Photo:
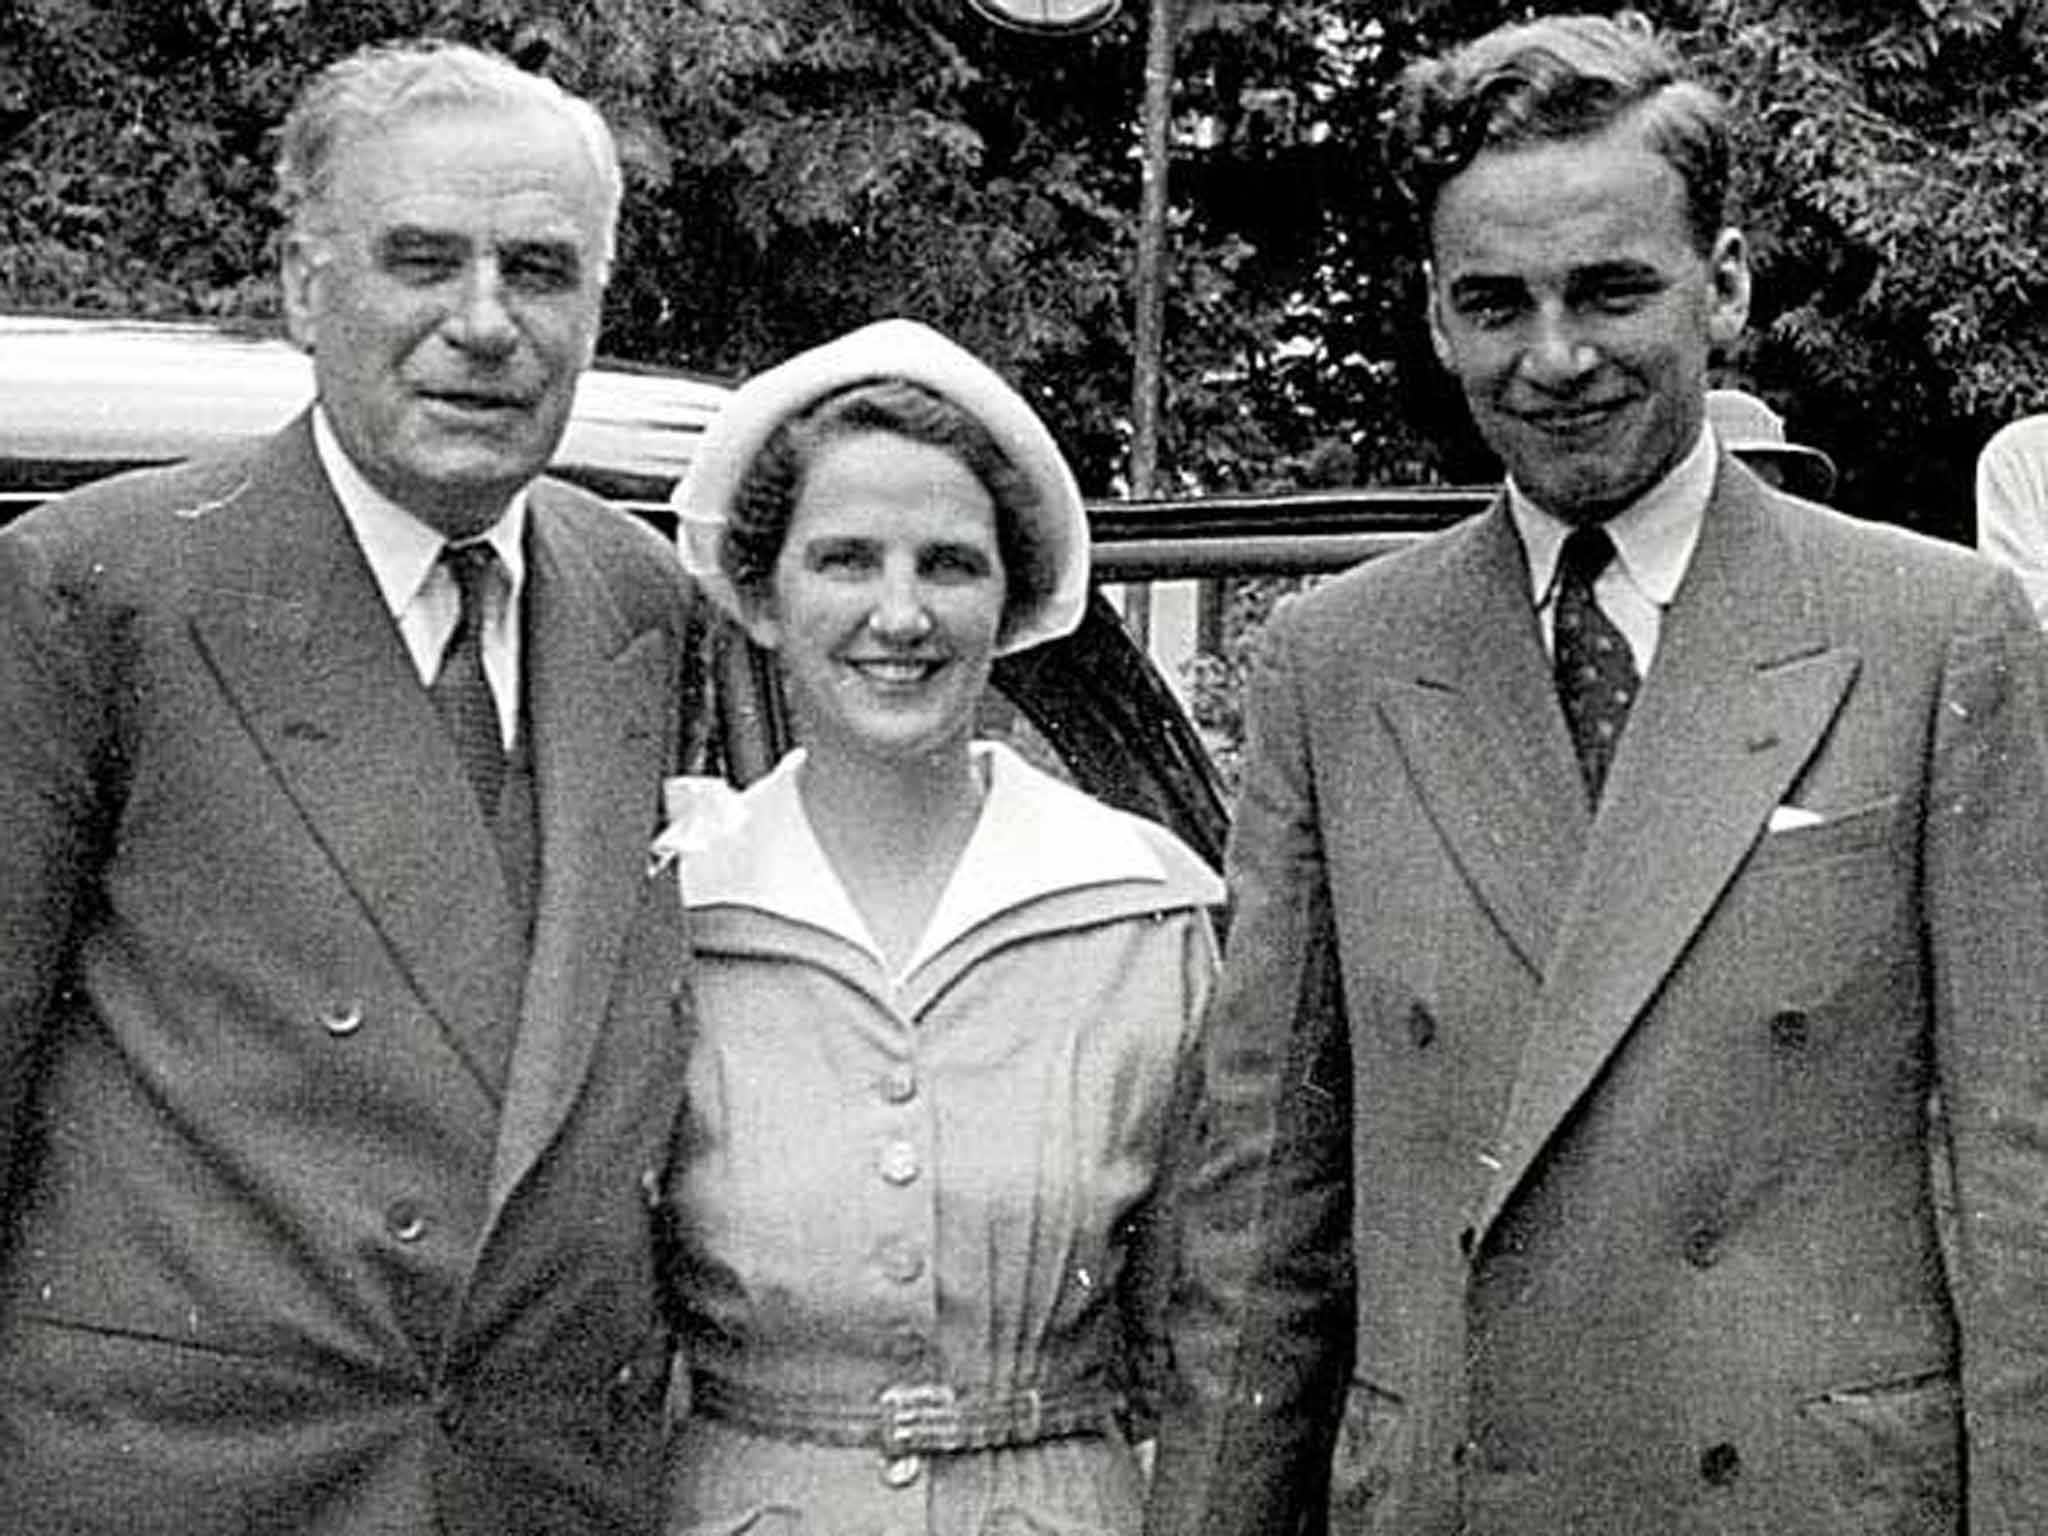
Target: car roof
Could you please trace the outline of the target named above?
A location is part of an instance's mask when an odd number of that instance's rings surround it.
[[[0,423],[0,454],[41,467],[52,490],[132,465],[187,458],[280,428],[311,401],[313,390],[311,359],[290,342],[264,329],[212,322],[147,320],[105,316],[0,314]],[[659,501],[687,466],[697,439],[732,389],[707,375],[602,361],[581,378],[571,420],[552,463],[555,472],[622,500]]]

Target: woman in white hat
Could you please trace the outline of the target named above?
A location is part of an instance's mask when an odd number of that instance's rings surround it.
[[[1223,894],[1214,874],[1166,831],[1068,788],[972,730],[993,657],[1067,633],[1087,597],[1087,528],[1071,471],[1024,400],[972,356],[922,325],[888,320],[801,355],[742,387],[713,425],[678,496],[685,564],[781,667],[805,744],[734,802],[710,807],[682,795],[662,850],[675,855],[700,960],[688,1100],[671,1197],[691,1399],[672,1450],[670,1533],[886,1530],[931,1533],[1138,1531],[1143,1489],[1135,1450],[1161,1360],[1157,1334],[1172,1241],[1159,1176],[1189,1083],[1194,1030],[1215,962],[1208,910]]]

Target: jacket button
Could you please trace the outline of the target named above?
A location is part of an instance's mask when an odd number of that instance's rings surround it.
[[[878,1168],[883,1179],[893,1185],[906,1185],[915,1180],[920,1170],[919,1160],[915,1146],[906,1141],[894,1141],[883,1148],[878,1159]]]
[[[1707,1483],[1719,1487],[1733,1483],[1740,1474],[1740,1457],[1735,1445],[1724,1442],[1710,1446],[1702,1452],[1700,1460],[1700,1474]]]
[[[1431,1045],[1435,1037],[1436,1029],[1435,1022],[1427,1010],[1417,1003],[1408,1014],[1408,1026],[1411,1039],[1416,1048],[1424,1049]]]
[[[1787,1009],[1776,1013],[1770,1020],[1770,1034],[1774,1045],[1784,1052],[1795,1052],[1804,1049],[1810,1036],[1810,1018],[1804,1011]]]
[[[890,1103],[904,1103],[913,1098],[917,1091],[917,1077],[914,1067],[906,1063],[900,1063],[890,1067],[880,1080],[880,1091],[883,1098]]]
[[[359,1003],[350,1002],[333,1004],[324,1010],[321,1016],[321,1025],[332,1037],[344,1038],[357,1032],[363,1022],[363,1014]]]
[[[1467,1226],[1460,1231],[1457,1241],[1460,1253],[1468,1259],[1472,1257],[1477,1245],[1477,1233],[1475,1227]]]
[[[659,1171],[652,1168],[642,1170],[638,1181],[644,1205],[651,1210],[658,1210],[663,1204],[663,1193],[661,1177]]]
[[[1684,1241],[1684,1252],[1687,1262],[1697,1268],[1704,1269],[1712,1266],[1719,1260],[1721,1249],[1721,1235],[1717,1229],[1708,1225],[1701,1225],[1688,1232]]]
[[[885,1484],[892,1488],[903,1489],[914,1485],[918,1480],[922,1470],[922,1459],[914,1454],[889,1459],[883,1464],[881,1475]]]
[[[387,1208],[385,1220],[388,1233],[399,1242],[410,1244],[418,1241],[426,1234],[427,1222],[424,1210],[417,1201],[407,1197],[396,1200]]]

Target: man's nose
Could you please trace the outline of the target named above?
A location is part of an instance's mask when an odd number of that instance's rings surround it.
[[[480,262],[471,266],[464,278],[451,319],[454,331],[461,344],[472,350],[487,353],[507,352],[517,341],[517,328],[505,298],[503,279],[493,262]]]
[[[1598,361],[1597,350],[1565,315],[1553,309],[1539,309],[1530,322],[1531,329],[1519,361],[1520,370],[1531,382],[1548,387],[1575,382],[1594,370]]]

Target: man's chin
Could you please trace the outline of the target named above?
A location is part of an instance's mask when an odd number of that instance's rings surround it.
[[[1635,493],[1616,479],[1604,464],[1587,466],[1582,473],[1560,473],[1554,464],[1532,474],[1520,468],[1510,468],[1517,488],[1539,508],[1562,521],[1577,524],[1602,522],[1629,504]]]
[[[449,538],[469,537],[486,529],[501,516],[515,494],[545,468],[528,457],[481,454],[441,454],[413,467],[406,478],[405,493],[397,498],[405,508]]]

